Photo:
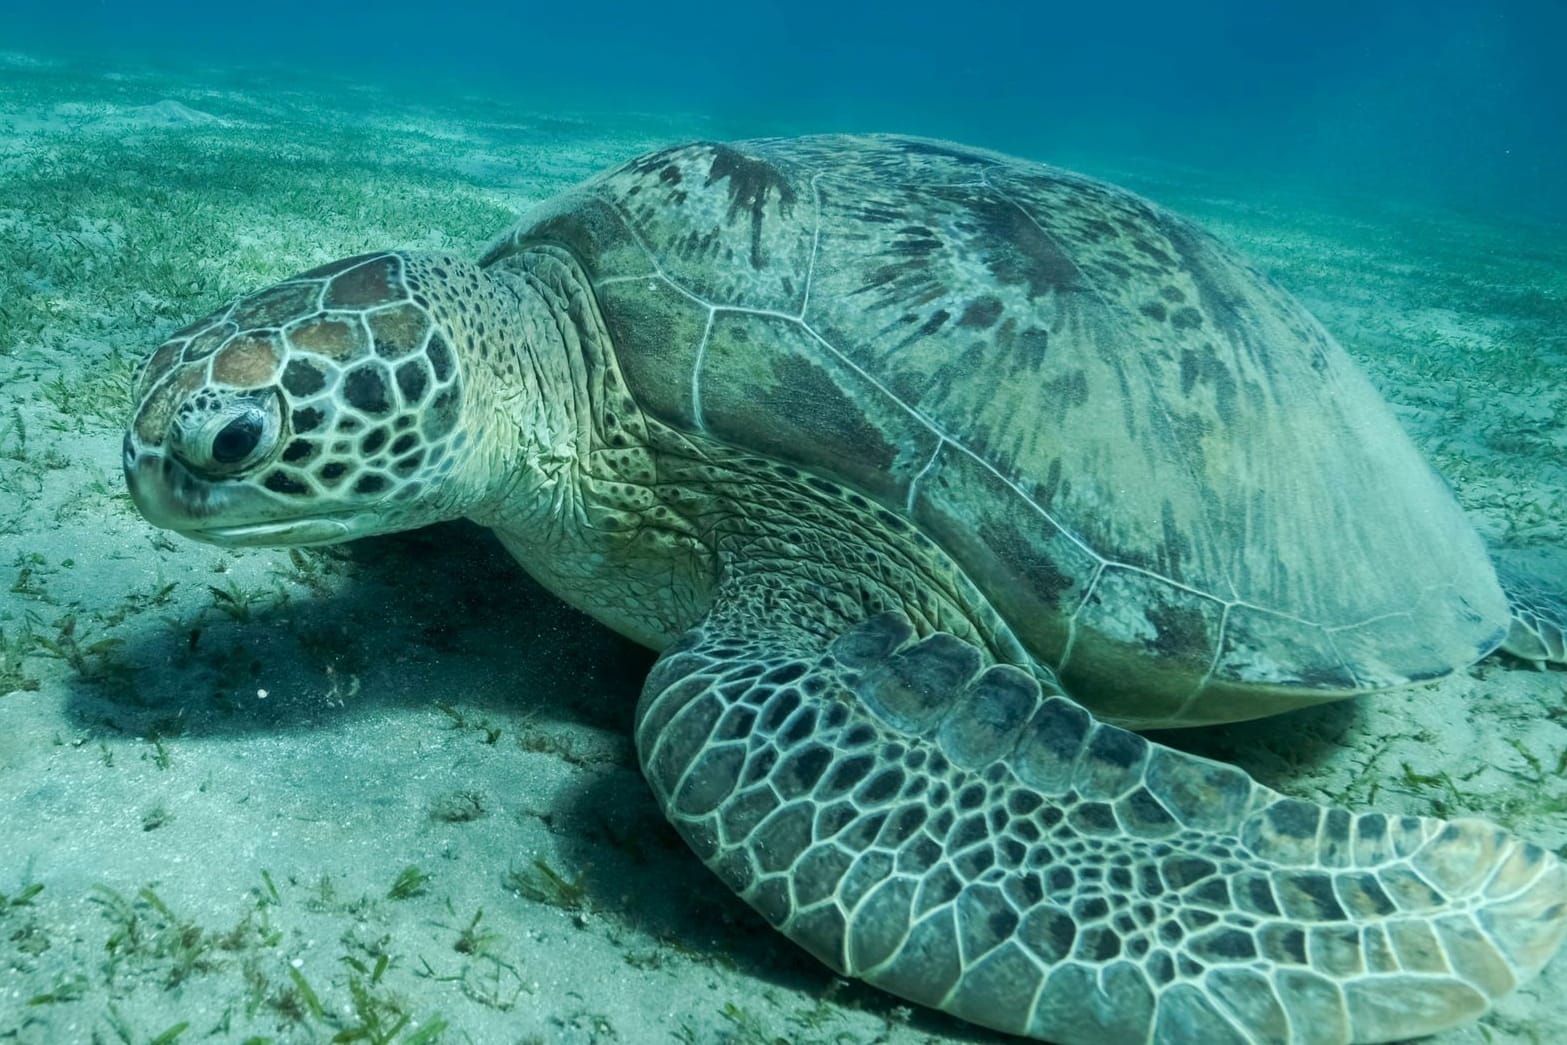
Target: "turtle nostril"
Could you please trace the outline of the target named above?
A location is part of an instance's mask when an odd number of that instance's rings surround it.
[[[258,446],[265,426],[263,419],[258,411],[248,411],[232,420],[220,430],[214,439],[211,452],[214,461],[220,464],[236,464],[250,456]]]

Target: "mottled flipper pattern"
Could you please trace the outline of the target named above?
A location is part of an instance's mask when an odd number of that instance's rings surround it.
[[[829,641],[813,635],[772,586],[761,596],[730,591],[704,622],[662,656],[637,711],[637,742],[644,768],[668,817],[713,870],[772,923],[834,969],[981,1024],[1059,1042],[1366,1042],[1408,1038],[1472,1018],[1547,960],[1567,932],[1567,869],[1552,856],[1485,823],[1350,813],[1283,797],[1231,767],[1174,751],[1102,723],[1013,666],[988,665],[979,650],[943,632],[920,638],[900,615],[878,614]]]
[[[1512,612],[1512,623],[1502,647],[1509,654],[1543,667],[1548,664],[1567,665],[1567,592],[1548,589],[1543,582],[1498,562],[1497,571]]]

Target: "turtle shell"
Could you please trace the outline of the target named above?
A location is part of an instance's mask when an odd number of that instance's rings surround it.
[[[1491,651],[1504,635],[1509,612],[1480,538],[1363,374],[1303,306],[1196,226],[1122,189],[1068,171],[947,143],[899,137],[828,137],[675,146],[639,158],[539,207],[490,249],[487,265],[535,242],[568,247],[588,272],[627,380],[644,409],[665,423],[832,477],[910,519],[962,567],[1029,648],[1075,696],[1111,720],[1142,727],[1242,719],[1442,675]]]

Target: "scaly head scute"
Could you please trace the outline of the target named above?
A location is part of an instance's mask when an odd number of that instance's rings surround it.
[[[137,379],[135,416],[125,440],[125,470],[134,501],[150,521],[195,538],[223,544],[314,544],[402,529],[463,514],[481,494],[482,479],[464,465],[473,456],[467,415],[471,382],[453,345],[483,334],[486,279],[472,263],[444,255],[381,253],[351,258],[313,270],[247,297],[175,334],[151,356]]]

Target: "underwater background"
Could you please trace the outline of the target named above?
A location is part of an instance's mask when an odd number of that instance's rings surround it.
[[[674,3],[313,2],[294,0],[243,3],[7,0],[1,47],[35,47],[96,62],[361,78],[409,95],[469,89],[585,110],[698,111],[734,135],[872,130],[941,136],[1036,157],[1067,149],[1192,163],[1251,178],[1438,198],[1474,206],[1561,212],[1567,201],[1567,70],[1559,45],[1567,36],[1567,6],[1552,0],[1375,0],[1032,3],[973,0],[897,4],[690,0]]]
[[[390,246],[475,252],[531,205],[601,169],[670,141],[847,130],[937,135],[1078,169],[1145,194],[1210,228],[1303,300],[1364,367],[1492,544],[1543,576],[1567,583],[1567,10],[1562,2],[1056,3],[492,3],[137,3],[0,0],[0,1042],[932,1042],[1005,1040],[830,975],[723,890],[664,823],[638,772],[628,733],[650,655],[567,610],[529,581],[485,532],[461,522],[327,549],[218,549],[175,540],[141,520],[125,493],[119,458],[134,366],[169,333],[237,296],[333,258]],[[1489,661],[1440,682],[1269,720],[1160,738],[1232,763],[1286,793],[1361,809],[1484,817],[1567,855],[1567,676]],[[1560,958],[1478,1024],[1442,1035],[1443,1044],[1567,1042],[1567,960]]]

